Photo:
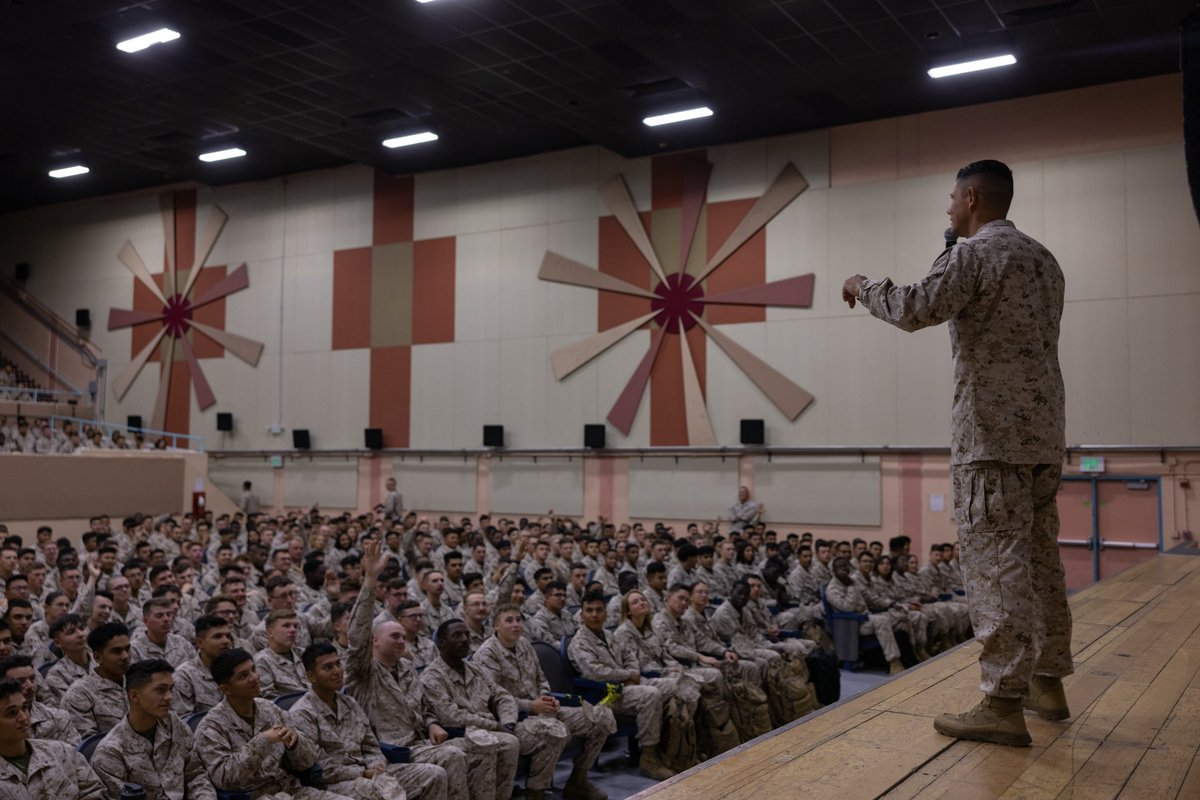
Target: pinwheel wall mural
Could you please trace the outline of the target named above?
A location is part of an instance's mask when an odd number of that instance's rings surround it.
[[[708,279],[809,186],[795,166],[787,163],[762,196],[753,203],[721,243],[706,256],[696,242],[707,208],[707,189],[712,166],[704,159],[686,158],[679,163],[681,191],[677,269],[667,270],[622,176],[616,175],[599,187],[601,199],[650,271],[645,287],[548,250],[539,270],[539,279],[649,300],[649,310],[553,352],[551,358],[554,375],[560,382],[639,329],[649,326],[652,342],[607,415],[608,422],[627,436],[668,338],[676,337],[680,347],[686,441],[676,443],[697,446],[716,445],[697,366],[687,333],[698,326],[789,420],[795,420],[812,402],[814,396],[753,353],[741,346],[711,322],[710,307],[722,305],[811,308],[815,275],[809,274],[709,293]],[[662,254],[674,260],[676,252]]]
[[[224,298],[249,287],[249,273],[244,263],[229,273],[224,266],[205,266],[229,216],[218,206],[212,206],[206,226],[197,239],[195,191],[162,194],[160,204],[164,235],[163,272],[154,275],[133,243],[127,240],[116,256],[135,278],[134,309],[110,308],[108,331],[132,327],[134,354],[130,363],[112,380],[117,399],[123,399],[148,362],[155,359],[161,362],[156,400],[151,425],[155,429],[188,432],[187,378],[191,381],[200,410],[208,409],[217,399],[201,367],[200,358],[222,356],[225,349],[252,366],[257,366],[264,344],[224,330]],[[184,392],[172,391],[172,386],[184,386]]]

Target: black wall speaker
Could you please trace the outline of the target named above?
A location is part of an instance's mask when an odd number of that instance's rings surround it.
[[[765,443],[765,434],[764,421],[760,419],[742,419],[740,422],[740,440],[742,444],[749,445],[761,445]]]
[[[218,412],[216,423],[217,430],[223,432],[228,432],[233,430],[233,415],[229,412]]]
[[[381,450],[383,447],[383,440],[382,429],[378,428],[368,428],[364,430],[364,440],[366,448],[372,450]]]
[[[1194,8],[1183,21],[1181,28],[1181,66],[1183,77],[1183,113],[1186,168],[1194,210],[1200,220],[1200,8]]]
[[[483,425],[483,447],[504,447],[504,427],[501,425]]]
[[[293,444],[294,448],[299,450],[304,449],[310,449],[311,445],[309,430],[305,429],[294,429],[292,432]]]
[[[15,264],[14,276],[16,281],[20,282],[24,282],[29,279],[31,270],[30,265],[26,262],[19,262]]]
[[[127,418],[127,429],[138,429],[142,428],[142,417],[139,415],[129,415]]]
[[[605,448],[606,444],[606,427],[602,424],[585,424],[584,429],[584,446],[588,448],[599,449]]]
[[[90,314],[90,310],[86,308],[81,308],[76,310],[75,315],[75,324],[77,328],[83,328],[90,327],[91,323]]]

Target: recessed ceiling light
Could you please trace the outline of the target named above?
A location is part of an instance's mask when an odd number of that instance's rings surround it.
[[[389,148],[396,148],[434,141],[438,140],[438,135],[431,132],[424,132],[415,134],[386,139],[382,141],[382,145]]]
[[[940,78],[977,71],[1012,65],[1016,63],[1016,58],[1011,54],[953,64],[929,69],[927,74],[932,78]]]
[[[712,116],[714,112],[709,107],[699,107],[666,114],[648,117],[642,120],[644,124],[651,127],[668,124],[705,117]]]
[[[164,28],[117,43],[116,48],[125,52],[131,53],[143,50],[155,45],[179,39],[182,34],[167,28]]]
[[[212,162],[241,157],[247,155],[246,151],[240,148],[235,147],[207,153],[199,155],[199,160],[206,162]]]
[[[90,171],[88,167],[80,165],[74,165],[66,167],[52,170],[48,173],[50,177],[58,179],[80,175],[89,173]]]

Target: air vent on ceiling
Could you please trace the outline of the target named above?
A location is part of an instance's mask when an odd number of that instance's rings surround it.
[[[592,51],[620,69],[625,70],[632,70],[645,68],[654,65],[651,61],[638,51],[617,39],[591,46]]]
[[[630,93],[631,98],[642,98],[690,89],[690,85],[675,76],[662,79],[627,85],[621,87]]]
[[[1053,2],[1023,3],[1018,2],[1000,3],[996,9],[998,14],[1008,27],[1041,22],[1073,16],[1085,13],[1089,10],[1080,0],[1054,0]]]

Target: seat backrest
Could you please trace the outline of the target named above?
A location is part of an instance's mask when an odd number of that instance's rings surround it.
[[[81,742],[76,749],[90,762],[96,748],[102,739],[103,739],[107,733],[103,732],[90,735]]]
[[[303,691],[297,691],[288,693],[281,695],[274,699],[274,704],[280,708],[286,710],[290,710],[295,703],[307,693]]]
[[[196,712],[187,716],[184,721],[189,727],[194,732],[205,717],[208,711],[202,711],[200,712]]]
[[[560,640],[559,653],[562,664],[567,672],[568,680],[573,681],[577,676],[576,671],[570,661],[568,653],[570,643],[574,635],[566,635]]]
[[[825,584],[819,584],[819,591],[820,599],[825,617],[827,620],[832,618],[832,609],[827,599],[826,595]]]
[[[571,693],[572,683],[568,666],[564,663],[558,649],[546,642],[534,642],[533,647],[539,661],[542,671],[546,678],[552,692],[561,693]]]

